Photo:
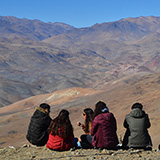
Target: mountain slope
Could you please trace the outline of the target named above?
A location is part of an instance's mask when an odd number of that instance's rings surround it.
[[[126,114],[127,114],[131,111],[131,107],[134,103],[138,102],[143,104],[144,109],[149,116],[151,123],[151,127],[149,130],[153,142],[154,148],[158,146],[160,140],[159,136],[160,128],[159,124],[160,120],[159,116],[160,112],[159,106],[160,100],[160,73],[143,76],[144,77],[133,75],[132,77],[128,77],[111,82],[103,86],[103,91],[97,91],[88,88],[84,89],[80,88],[73,88],[62,90],[57,91],[52,93],[31,97],[2,108],[0,108],[0,125],[1,131],[0,142],[1,146],[5,146],[10,145],[18,146],[23,144],[28,143],[25,137],[27,130],[30,118],[34,111],[35,107],[39,106],[39,104],[45,102],[51,105],[51,117],[54,118],[56,117],[61,109],[68,109],[70,112],[70,116],[71,120],[74,130],[75,136],[80,136],[84,132],[76,124],[77,120],[83,122],[82,112],[84,108],[90,107],[93,109],[96,102],[102,100],[106,103],[110,110],[116,116],[118,131],[117,129],[118,137],[122,138],[126,129],[123,126],[123,122]]]
[[[72,29],[75,28],[71,26],[63,23],[45,23],[41,21],[37,20],[30,20],[23,18],[25,19],[19,19],[15,17],[4,16],[0,16],[0,37],[5,37],[9,38],[18,37],[22,37],[28,39],[35,40],[39,41],[50,37],[54,35],[56,35],[64,33],[64,32]]]
[[[66,35],[71,38],[67,40],[75,39],[74,40],[74,44],[79,43],[95,42],[99,44],[103,44],[106,40],[111,39],[109,40],[128,41],[132,41],[140,39],[147,35],[151,34],[149,33],[157,32],[159,31],[160,23],[160,17],[139,17],[137,18],[130,18],[122,19],[118,21],[105,23],[100,24],[96,24],[90,27],[86,28],[75,29],[68,31],[65,34],[64,32],[64,36]],[[60,40],[58,39],[63,36],[62,35],[58,35],[45,40],[45,42],[53,44],[54,43],[56,43],[56,40]],[[61,38],[61,42],[62,41],[64,40]]]
[[[143,17],[122,19],[118,21],[93,25],[93,26],[85,28],[77,28],[61,23],[46,23],[36,20],[20,19],[13,17],[2,17],[1,15],[0,20],[0,78],[5,80],[6,84],[10,85],[15,84],[17,95],[14,100],[12,97],[9,102],[5,95],[6,91],[2,91],[0,95],[2,101],[1,106],[7,105],[23,98],[19,89],[18,83],[14,83],[15,81],[26,85],[21,85],[21,90],[24,90],[28,97],[39,94],[43,92],[48,93],[61,89],[73,87],[91,88],[98,89],[103,89],[103,85],[107,84],[111,81],[116,81],[121,78],[134,74],[141,75],[145,75],[159,72],[160,66],[160,60],[159,55],[160,51],[159,47],[160,35],[159,37],[160,17]],[[32,94],[32,92],[28,92],[27,86],[33,86],[40,91]],[[7,93],[11,94],[8,89]]]

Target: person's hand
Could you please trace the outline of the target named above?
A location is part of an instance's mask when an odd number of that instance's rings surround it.
[[[82,125],[78,120],[77,125],[77,126],[81,126]]]

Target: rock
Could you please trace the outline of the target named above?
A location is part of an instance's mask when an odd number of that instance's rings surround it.
[[[36,157],[36,155],[32,155],[32,159]]]
[[[16,148],[13,146],[9,146],[9,148],[14,149]]]
[[[24,144],[22,147],[22,148],[29,147],[31,146],[28,144]]]
[[[139,150],[135,151],[130,152],[130,154],[137,154],[143,152]]]
[[[80,155],[81,153],[80,152],[76,152],[76,155]]]
[[[139,150],[116,150],[118,151],[103,149],[100,153],[98,149],[77,149],[74,151],[66,151],[60,152],[56,151],[52,151],[48,149],[44,149],[47,147],[40,147],[30,146],[32,147],[27,147],[16,149],[10,149],[9,147],[2,149],[0,149],[0,159],[7,160],[11,160],[9,159],[16,160],[22,160],[20,159],[32,160],[36,159],[37,160],[64,159],[71,160],[96,160],[94,159],[101,160],[108,160],[112,159],[117,160],[129,160],[133,159],[142,160],[150,160],[154,159],[156,160],[160,159],[160,152]]]
[[[74,147],[69,150],[71,151],[75,151],[76,149]]]
[[[104,154],[110,155],[114,152],[104,149],[100,152],[103,154]]]

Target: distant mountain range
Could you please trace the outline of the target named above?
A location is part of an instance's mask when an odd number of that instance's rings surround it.
[[[38,20],[19,19],[14,17],[10,17],[0,16],[0,107],[7,105],[19,100],[35,95],[47,93],[66,88],[77,87],[100,89],[104,89],[105,84],[118,79],[135,74],[141,75],[152,74],[160,71],[160,17],[143,17],[122,19],[118,21],[99,24],[84,28],[75,28],[72,26],[62,23],[45,23]]]

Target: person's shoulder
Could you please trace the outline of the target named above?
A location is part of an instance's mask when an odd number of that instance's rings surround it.
[[[146,113],[144,114],[146,118],[149,118],[148,114]]]
[[[96,116],[95,119],[95,120],[99,120],[106,119],[106,117],[109,117],[113,115],[109,113],[111,112],[104,112],[106,113],[102,113]]]
[[[130,113],[126,115],[125,114],[125,119],[127,119],[131,117]]]
[[[105,113],[104,114],[104,115],[110,117],[114,117],[114,114],[111,112],[107,112]]]
[[[102,115],[100,114],[98,114],[94,119],[94,121],[99,121],[101,119]]]

